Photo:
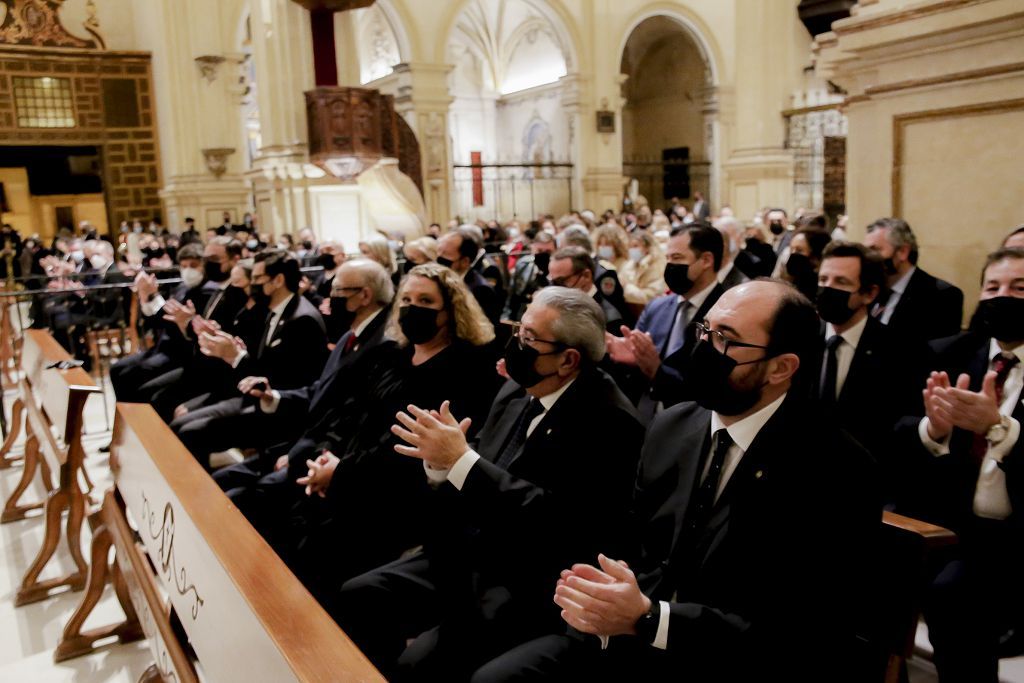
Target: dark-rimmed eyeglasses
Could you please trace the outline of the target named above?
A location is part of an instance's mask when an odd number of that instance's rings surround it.
[[[767,346],[744,342],[727,338],[722,332],[710,329],[706,321],[704,322],[695,322],[691,324],[693,330],[698,339],[702,340],[706,339],[710,340],[714,348],[719,352],[726,356],[730,348],[753,348],[757,349],[768,350]]]
[[[569,348],[566,343],[555,340],[546,340],[535,337],[526,331],[524,326],[520,323],[514,323],[512,326],[514,330],[513,337],[520,349],[524,349],[527,345],[535,343],[542,343],[554,346],[558,349]]]

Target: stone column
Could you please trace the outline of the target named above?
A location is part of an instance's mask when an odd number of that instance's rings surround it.
[[[423,162],[424,193],[428,220],[444,224],[451,218],[451,196],[453,185],[451,169],[452,155],[450,144],[448,114],[453,100],[448,87],[448,76],[453,67],[447,64],[403,63],[395,66],[393,75],[379,81],[382,92],[395,95],[395,110],[404,117],[416,134]]]

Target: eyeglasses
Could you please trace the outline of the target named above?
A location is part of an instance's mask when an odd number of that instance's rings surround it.
[[[362,287],[334,287],[331,292],[331,296],[335,296],[338,292],[339,293],[354,291],[358,291],[364,288]]]
[[[698,339],[702,340],[706,339],[710,340],[714,348],[719,352],[726,356],[730,348],[753,348],[767,350],[767,346],[754,344],[726,338],[723,333],[717,330],[713,330],[708,327],[706,322],[693,322],[692,327]]]
[[[558,348],[566,348],[568,345],[563,342],[552,340],[547,340],[534,337],[525,331],[521,323],[515,323],[513,326],[515,331],[513,336],[520,350],[525,349],[527,345],[535,343],[544,343],[552,345]]]
[[[550,281],[553,286],[566,287],[574,286],[578,280],[582,272],[575,272],[571,274],[563,277],[554,278]],[[576,281],[571,285],[567,285],[568,281],[575,277]]]

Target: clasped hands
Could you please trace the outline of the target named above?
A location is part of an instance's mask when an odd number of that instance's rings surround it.
[[[652,379],[656,374],[661,362],[659,351],[655,346],[649,333],[629,329],[627,326],[622,326],[620,330],[623,336],[618,337],[606,332],[605,336],[608,353],[614,362],[637,367],[646,376]]]
[[[600,554],[598,560],[600,568],[585,564],[578,564],[562,572],[555,589],[554,602],[562,609],[561,616],[569,625],[581,632],[601,636],[635,635],[637,622],[651,609],[651,601],[640,589],[634,574],[625,561],[617,561]]]
[[[246,345],[242,340],[223,331],[204,331],[199,338],[200,351],[207,356],[219,358],[228,363],[232,363],[238,355],[246,350]]]
[[[413,405],[406,406],[408,411],[396,413],[397,424],[392,425],[391,432],[410,445],[395,444],[394,449],[397,453],[421,459],[434,469],[443,470],[450,469],[460,457],[469,450],[466,434],[471,424],[471,418],[465,418],[460,421],[451,414],[449,401],[444,401],[439,410],[428,411]]]
[[[996,372],[990,371],[985,375],[980,391],[970,391],[970,377],[966,374],[961,374],[957,379],[956,384],[952,385],[947,372],[932,372],[923,391],[925,409],[928,420],[928,436],[938,442],[945,440],[955,427],[983,435],[994,425],[1000,421],[999,405],[996,399]]]

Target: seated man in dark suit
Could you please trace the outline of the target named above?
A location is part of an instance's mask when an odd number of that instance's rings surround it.
[[[812,370],[811,394],[823,411],[830,415],[871,453],[884,470],[887,501],[895,500],[897,488],[902,488],[892,436],[896,424],[904,415],[921,414],[921,389],[926,373],[922,362],[927,352],[922,343],[916,347],[911,340],[893,338],[892,331],[868,314],[872,304],[884,287],[884,273],[880,257],[859,243],[833,241],[825,248],[818,276],[819,288],[815,306],[825,323],[824,339],[825,347]]]
[[[156,276],[140,272],[136,277],[135,283],[144,325],[154,332],[154,343],[150,348],[117,361],[110,366],[111,382],[118,400],[124,402],[138,402],[148,400],[139,390],[145,383],[172,369],[183,365],[190,353],[189,344],[175,324],[163,318],[163,297],[154,303],[159,294]],[[179,266],[182,282],[171,295],[171,299],[187,305],[190,301],[193,309],[203,310],[216,288],[203,276],[203,259],[201,246],[193,244],[181,248],[178,254]]]
[[[869,226],[863,243],[882,257],[887,277],[887,288],[871,312],[898,337],[911,338],[927,341],[956,334],[961,330],[964,300],[962,291],[950,283],[935,277],[917,267],[918,253],[916,238],[909,225],[900,218],[880,218]]]
[[[297,293],[301,274],[297,260],[282,250],[270,250],[256,256],[252,275],[252,296],[263,303],[271,311],[257,349],[247,349],[241,340],[223,331],[202,333],[199,342],[203,355],[221,359],[231,367],[239,381],[248,376],[266,377],[269,383],[282,389],[298,388],[310,384],[320,375],[328,353],[325,328],[321,315],[309,301]],[[189,412],[173,420],[171,426],[181,441],[203,465],[207,464],[209,454],[249,441],[251,445],[267,445],[266,440],[272,437],[272,431],[253,405],[242,397],[235,397]]]
[[[624,550],[627,512],[642,430],[625,396],[597,366],[604,353],[602,312],[590,296],[564,288],[552,287],[539,291],[524,315],[518,338],[510,340],[505,360],[511,378],[496,397],[475,449],[468,447],[463,431],[470,425],[452,415],[446,401],[437,412],[411,406],[391,431],[413,446],[395,446],[395,451],[424,460],[427,475],[435,484],[436,512],[423,551],[346,582],[331,613],[384,674],[402,680],[464,680],[487,661],[538,636],[565,630],[547,596],[561,566],[594,555],[600,538]],[[560,521],[577,520],[571,534],[564,533]]]
[[[561,248],[552,255],[549,267],[549,279],[552,285],[571,288],[589,294],[600,306],[606,319],[606,330],[617,331],[625,324],[626,313],[615,305],[609,297],[596,286],[594,278],[597,267],[593,257],[581,247],[571,246]]]
[[[819,321],[811,303],[786,283],[755,280],[725,292],[700,327],[689,377],[698,402],[675,405],[656,417],[648,432],[641,457],[634,506],[641,549],[639,556],[596,555],[597,564],[568,565],[554,588],[554,601],[574,631],[567,636],[550,636],[515,650],[477,677],[481,680],[510,680],[509,672],[528,672],[555,680],[584,680],[591,674],[606,680],[643,680],[742,681],[842,680],[833,663],[823,670],[823,659],[850,668],[847,649],[855,645],[853,613],[865,582],[861,564],[882,517],[869,455],[800,396],[801,370],[818,348]],[[591,513],[582,511],[565,521],[565,537],[575,533],[574,521]]]
[[[695,339],[689,325],[702,320],[724,291],[716,276],[723,256],[724,241],[721,233],[711,226],[679,226],[673,230],[666,249],[665,281],[673,293],[656,299],[645,308],[634,330],[623,329],[621,339],[608,334],[606,338],[611,359],[620,365],[637,369],[626,382],[630,388],[629,392],[637,403],[641,418],[646,425],[659,409],[659,405],[670,406],[686,398],[684,378]]]
[[[943,682],[997,683],[999,656],[1019,655],[1024,618],[1024,590],[1020,581],[1024,573],[1024,524],[1024,441],[1019,434],[1024,415],[1021,390],[1024,380],[1024,249],[1001,249],[988,257],[983,276],[978,315],[979,329],[932,342],[935,372],[928,378],[924,399],[926,418],[909,418],[902,424],[900,446],[916,468],[915,490],[922,494],[908,513],[953,529],[960,537],[956,557],[940,570],[926,598],[924,610],[939,676]]]
[[[493,286],[472,266],[478,254],[479,247],[474,234],[466,228],[460,228],[442,236],[437,242],[437,263],[450,268],[462,277],[467,286],[492,324],[497,325],[504,302]]]
[[[267,448],[264,453],[217,471],[213,477],[258,530],[262,527],[261,516],[288,507],[281,499],[297,492],[294,481],[307,471],[306,461],[316,457],[315,448],[329,430],[344,434],[353,431],[361,416],[358,400],[378,365],[392,360],[395,346],[384,334],[394,290],[390,276],[380,264],[366,259],[355,259],[343,263],[334,279],[330,302],[338,327],[347,331],[339,340],[318,379],[308,386],[284,390],[275,389],[266,376],[249,376],[238,383],[240,392],[258,399],[256,415],[273,429],[275,442],[283,445],[282,449]],[[284,450],[288,452],[275,460],[272,456]],[[240,445],[246,435],[238,434]]]

